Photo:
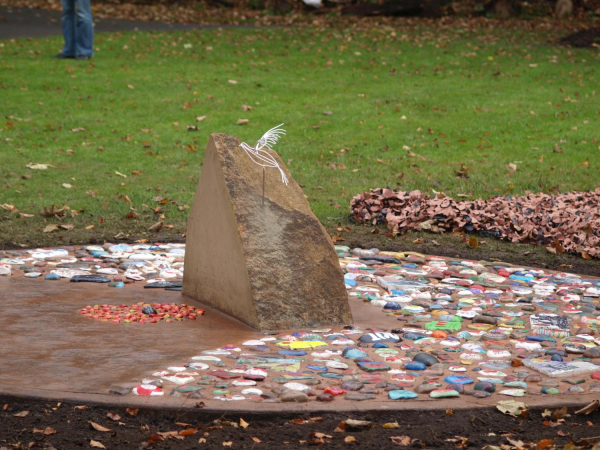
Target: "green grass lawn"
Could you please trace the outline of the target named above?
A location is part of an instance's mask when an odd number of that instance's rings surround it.
[[[161,220],[167,227],[160,236],[182,235],[202,168],[203,152],[210,133],[224,131],[251,143],[273,126],[283,122],[288,132],[276,148],[304,190],[317,217],[328,227],[347,220],[351,196],[369,189],[388,186],[405,190],[441,191],[450,196],[470,198],[543,191],[588,190],[600,185],[600,53],[596,50],[561,48],[547,42],[547,34],[503,29],[470,31],[457,28],[376,28],[369,31],[298,29],[233,29],[180,33],[97,34],[93,61],[50,60],[61,47],[61,38],[0,42],[0,158],[0,243],[31,245],[111,239],[120,233],[140,238],[152,236],[147,228]],[[38,211],[51,206],[70,208],[63,220],[42,217]],[[47,234],[42,231],[48,224],[73,225]],[[28,163],[49,164],[48,170],[29,169]],[[236,125],[237,119],[249,119],[249,125]],[[198,126],[199,131],[187,131],[187,126]]]

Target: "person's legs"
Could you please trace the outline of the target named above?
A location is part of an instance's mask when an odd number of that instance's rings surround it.
[[[77,18],[76,41],[76,54],[89,57],[93,56],[93,38],[94,34],[90,0],[75,0],[77,5]]]
[[[75,0],[61,0],[63,10],[61,19],[64,39],[65,41],[65,45],[61,52],[64,56],[72,57],[76,56],[76,34]]]

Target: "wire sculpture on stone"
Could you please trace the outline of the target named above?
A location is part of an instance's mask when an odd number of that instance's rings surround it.
[[[265,171],[266,167],[279,169],[283,184],[288,185],[289,181],[284,172],[275,159],[265,148],[271,150],[281,136],[286,134],[285,130],[279,127],[284,125],[283,123],[267,131],[257,142],[254,147],[251,146],[244,142],[241,143],[240,146],[254,163],[262,167],[263,177],[262,202],[264,206],[265,188]]]

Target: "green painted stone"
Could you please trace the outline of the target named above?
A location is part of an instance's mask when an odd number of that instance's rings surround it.
[[[433,398],[449,398],[458,397],[461,395],[457,391],[449,389],[439,389],[430,392],[430,397]]]
[[[215,389],[217,390],[213,390],[213,394],[222,395],[226,395],[230,393],[230,391],[229,390],[219,389]]]

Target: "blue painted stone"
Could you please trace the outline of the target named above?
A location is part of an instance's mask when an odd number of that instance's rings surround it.
[[[419,371],[426,370],[427,366],[424,363],[416,361],[412,361],[412,362],[407,363],[404,365],[405,369],[410,370],[415,370]]]
[[[342,357],[352,359],[367,357],[368,355],[367,353],[356,347],[348,347],[344,349],[342,353]]]
[[[279,350],[278,353],[282,355],[291,356],[303,356],[307,354],[305,351],[301,351],[285,350]]]
[[[512,381],[504,384],[504,387],[515,388],[527,389],[527,383],[526,383],[522,381]]]
[[[52,273],[49,273],[49,274],[45,276],[45,280],[59,280],[60,278],[61,277],[56,274]]]
[[[547,341],[548,342],[556,342],[556,339],[553,338],[549,336],[545,336],[531,335],[533,336],[528,336],[527,335],[526,340],[530,341],[539,342]]]
[[[561,361],[561,362],[563,361],[563,357],[557,354],[554,354],[553,356],[552,354],[551,361]]]
[[[318,372],[317,374],[322,377],[324,378],[337,379],[342,379],[344,375],[340,374],[331,372]]]
[[[384,307],[384,309],[393,310],[398,310],[402,309],[402,305],[396,302],[388,302]]]
[[[328,368],[326,366],[308,365],[307,364],[307,368],[313,370],[323,372],[328,372]]]
[[[389,346],[388,345],[384,343],[378,343],[380,342],[373,344],[373,348],[389,348]]]
[[[448,376],[443,380],[446,382],[454,384],[462,384],[460,385],[470,384],[474,383],[474,380],[468,377],[462,376]]]
[[[414,392],[405,390],[393,390],[388,392],[389,398],[393,400],[404,399],[412,399],[418,397],[418,394]]]

